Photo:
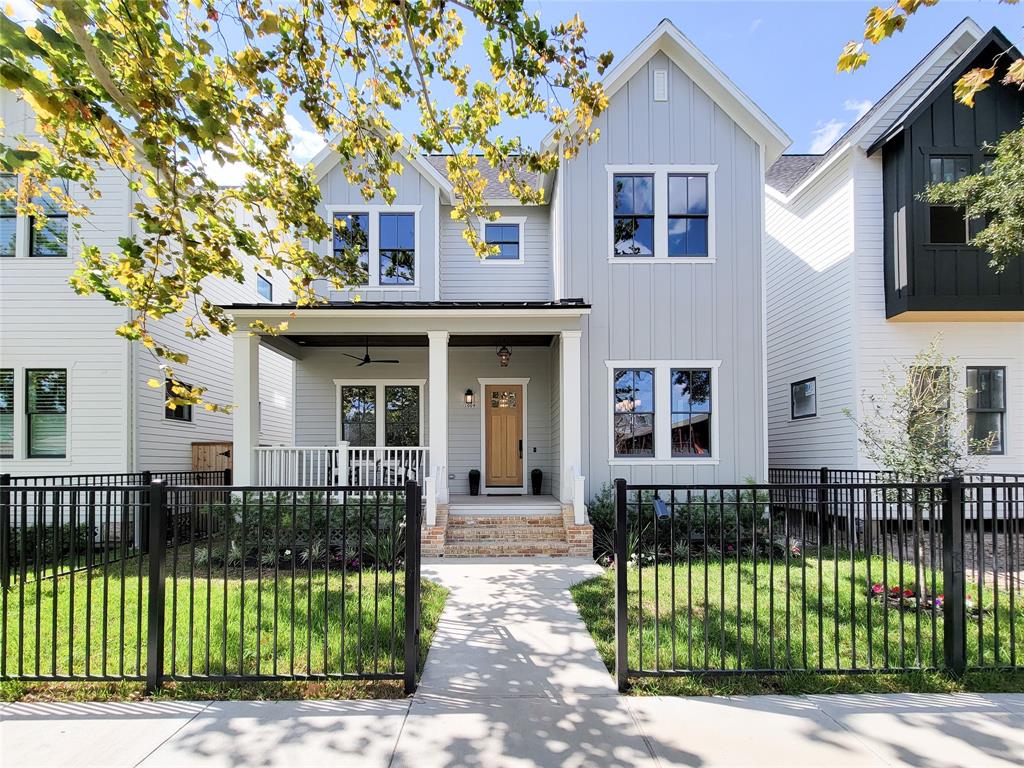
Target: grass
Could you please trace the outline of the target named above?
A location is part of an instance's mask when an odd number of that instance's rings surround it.
[[[868,597],[870,582],[882,582],[883,559],[858,556],[852,561],[808,557],[777,564],[771,574],[766,561],[709,559],[706,577],[702,560],[689,569],[684,565],[631,568],[627,571],[629,668],[634,669],[690,669],[695,673],[684,677],[634,678],[636,692],[689,694],[781,692],[785,693],[983,690],[1024,691],[1024,671],[975,671],[957,681],[933,669],[943,665],[942,611],[917,610],[903,610]],[[995,602],[991,589],[985,589],[980,598],[984,611],[979,629],[977,614],[968,626],[968,661],[975,666],[991,665],[996,658],[1005,666],[1011,658],[1011,640],[1016,640],[1018,666],[1024,662],[1024,604],[1018,597],[1012,608],[1004,593]],[[614,571],[573,586],[573,597],[607,667],[614,669]],[[783,669],[781,674],[714,675],[716,671]],[[898,562],[885,562],[889,586],[900,583]],[[902,584],[913,580],[913,568],[904,565]],[[941,574],[934,574],[936,594],[942,592]],[[972,586],[967,590],[978,599],[978,590]],[[998,641],[995,632],[995,618],[999,619]],[[912,671],[891,674],[899,669],[916,668]],[[655,585],[659,596],[656,613]],[[931,587],[933,573],[926,574]],[[858,674],[844,673],[854,667]]]
[[[404,572],[367,571],[345,575],[314,570],[279,575],[247,572],[244,582],[235,570],[210,580],[168,576],[166,584],[165,674],[173,676],[237,675],[400,674],[403,668],[404,618]],[[7,675],[46,675],[146,675],[148,582],[145,576],[120,576],[120,569],[103,579],[101,572],[90,579],[83,573],[31,582],[7,592],[5,607],[5,661]],[[318,681],[188,681],[169,682],[159,696],[189,698],[377,697],[402,695],[402,682],[340,680]],[[126,681],[74,683],[7,681],[0,683],[0,700],[40,697],[51,698],[125,699],[141,696],[142,685]],[[421,667],[448,594],[441,586],[422,580],[420,663]]]

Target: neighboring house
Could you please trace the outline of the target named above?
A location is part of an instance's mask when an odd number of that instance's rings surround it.
[[[231,443],[231,415],[194,408],[165,409],[165,389],[148,387],[148,379],[163,380],[157,361],[149,352],[114,335],[115,328],[128,319],[128,312],[96,296],[78,297],[67,283],[83,241],[110,249],[135,226],[129,212],[138,199],[119,170],[101,170],[102,198],[86,201],[91,214],[78,223],[55,211],[40,230],[26,217],[16,215],[13,202],[0,202],[0,472],[16,475],[60,475],[192,468],[192,443]],[[231,403],[231,339],[216,335],[203,342],[186,340],[179,318],[170,318],[155,325],[154,334],[160,341],[190,354],[189,364],[175,367],[179,381],[209,387],[208,397],[214,402]],[[291,361],[267,349],[260,357],[269,374],[260,387],[261,443],[291,443]],[[244,286],[224,281],[207,286],[213,301],[279,301],[289,296],[289,282],[282,274],[265,283],[250,272]],[[11,92],[2,92],[1,118],[8,136],[33,134],[33,120],[29,107]],[[15,175],[0,175],[0,185],[7,189],[18,182]]]
[[[288,320],[287,332],[272,336],[235,335],[235,470],[237,483],[392,483],[407,478],[424,481],[430,551],[441,552],[449,510],[454,524],[493,510],[509,518],[481,545],[453,526],[445,553],[590,552],[584,502],[616,476],[639,482],[739,482],[766,477],[767,460],[765,385],[763,231],[764,173],[790,140],[669,21],[663,22],[606,77],[610,108],[596,121],[602,138],[550,175],[533,180],[547,192],[547,205],[520,206],[482,161],[488,199],[502,216],[482,229],[501,254],[480,261],[463,240],[443,156],[405,158],[394,204],[364,200],[328,149],[314,161],[323,192],[322,215],[337,227],[334,240],[313,247],[359,246],[369,281],[348,291],[323,290],[330,303],[310,308],[236,301],[228,307],[238,323]],[[269,346],[295,359],[295,448],[257,448],[256,402],[263,373],[258,351]],[[511,538],[525,535],[516,510],[564,516],[564,535],[519,546]],[[479,471],[482,498],[469,498],[473,470]],[[540,495],[530,499],[533,470],[541,470]]]
[[[996,142],[1002,134],[1020,127],[1024,111],[1024,92],[998,83],[1007,66],[1021,55],[996,28],[986,33],[969,18],[960,24],[823,155],[785,155],[767,173],[768,355],[770,460],[773,466],[871,468],[858,443],[857,427],[843,412],[861,413],[864,394],[879,394],[886,364],[909,360],[941,332],[943,353],[959,358],[958,377],[977,392],[966,415],[978,435],[998,434],[991,453],[980,462],[983,471],[1024,471],[1024,262],[1016,260],[999,275],[988,266],[989,257],[969,242],[980,223],[965,220],[961,210],[927,204],[918,197],[929,183],[978,171],[986,161],[983,144]],[[996,54],[1002,54],[992,86],[979,94],[973,110],[953,100],[953,83],[966,71],[977,66],[990,67]]]

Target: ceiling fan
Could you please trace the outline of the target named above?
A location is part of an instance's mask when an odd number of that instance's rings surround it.
[[[401,362],[396,359],[371,359],[368,350],[368,341],[367,339],[364,355],[361,357],[347,353],[342,353],[343,355],[360,361],[355,367],[360,367],[364,365],[377,363],[388,364],[397,364]]]

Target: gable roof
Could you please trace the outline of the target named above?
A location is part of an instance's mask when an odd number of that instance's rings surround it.
[[[871,155],[886,143],[904,130],[905,126],[912,124],[931,104],[936,97],[954,84],[973,61],[983,54],[986,49],[994,45],[1011,60],[1021,59],[1021,53],[998,28],[992,27],[988,32],[965,51],[909,106],[893,122],[871,145],[867,150],[867,154]]]
[[[475,157],[477,168],[485,182],[484,197],[486,201],[498,203],[506,201],[510,204],[520,205],[520,201],[510,192],[506,183],[499,180],[499,171],[491,167],[485,158],[479,155]],[[441,175],[447,180],[448,176],[447,169],[447,153],[438,155],[427,155],[423,158]],[[519,174],[520,180],[535,188],[539,187],[545,182],[541,174],[523,170]]]
[[[446,175],[438,171],[431,163],[427,162],[426,156],[414,152],[406,145],[406,153],[402,156],[416,170],[438,189],[444,202],[451,204],[454,192],[453,188]],[[318,181],[322,180],[327,173],[340,162],[340,156],[332,147],[332,142],[328,142],[311,161]]]
[[[765,146],[765,164],[773,162],[791,142],[789,136],[751,99],[744,93],[670,20],[665,18],[626,56],[612,67],[601,82],[609,98],[617,91],[658,51],[662,51],[678,66],[724,111],[756,141]],[[554,129],[543,140],[543,146],[550,146],[554,139]]]
[[[965,17],[864,114],[842,134],[811,168],[807,168],[803,176],[786,190],[771,184],[771,188],[784,195],[797,194],[821,171],[850,147],[863,141],[867,135],[873,142],[876,133],[880,128],[883,132],[893,121],[892,112],[904,95],[923,79],[940,60],[959,45],[970,48],[986,34],[971,17]],[[771,167],[766,174],[766,182],[772,171]]]
[[[784,154],[767,169],[764,182],[780,192],[787,193],[795,187],[824,160],[824,155],[818,154]]]

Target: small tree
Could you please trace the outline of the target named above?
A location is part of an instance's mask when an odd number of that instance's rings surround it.
[[[860,444],[866,456],[877,465],[893,472],[901,482],[934,482],[942,478],[964,474],[976,467],[979,456],[987,452],[996,436],[976,437],[964,417],[972,390],[960,385],[954,373],[957,369],[957,358],[945,358],[938,336],[911,360],[885,366],[880,393],[864,393],[860,418],[847,414],[857,424]],[[913,523],[918,554],[914,589],[916,595],[927,595],[923,551],[923,513],[927,501],[913,505]],[[901,500],[893,496],[886,501]]]

